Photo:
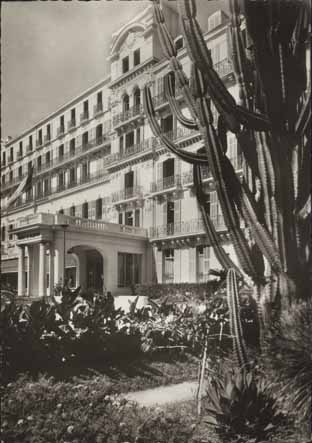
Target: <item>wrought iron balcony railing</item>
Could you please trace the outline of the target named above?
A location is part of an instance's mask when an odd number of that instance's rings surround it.
[[[112,202],[114,203],[118,203],[122,201],[138,198],[142,198],[143,196],[143,190],[141,186],[134,186],[136,187],[125,188],[119,191],[112,194]]]
[[[45,135],[44,138],[44,145],[50,143],[51,141],[51,136],[49,135]]]
[[[89,111],[84,111],[84,112],[80,114],[80,121],[81,123],[85,122],[89,120]]]
[[[65,133],[65,127],[63,126],[61,126],[57,128],[57,137],[60,137],[64,135]]]
[[[103,103],[96,103],[98,104],[94,105],[93,110],[94,116],[97,116],[104,112],[103,106]]]
[[[118,114],[113,117],[113,126],[117,126],[129,120],[138,116],[141,116],[143,113],[143,105],[141,104],[137,104],[127,110],[124,111]]]
[[[179,175],[173,175],[171,176],[165,177],[155,182],[151,182],[151,191],[152,193],[165,191],[174,188],[181,186],[181,176]]]
[[[149,237],[152,239],[174,236],[182,236],[196,234],[201,234],[205,233],[204,225],[202,219],[192,219],[190,220],[184,221],[176,223],[172,223],[150,228],[149,233]],[[226,227],[222,215],[217,216],[211,218],[214,224],[216,229],[221,231],[226,229]]]
[[[105,160],[105,164],[108,166],[112,164],[117,161],[123,160],[128,158],[139,153],[149,151],[147,150],[151,149],[152,143],[152,138],[149,138],[128,148],[121,152],[110,154]]]
[[[69,121],[68,124],[68,131],[71,131],[75,129],[76,127],[76,121],[77,120],[73,119]]]
[[[229,74],[233,72],[233,67],[231,62],[230,59],[226,58],[214,64],[214,68],[217,73],[218,73],[220,77],[224,77]]]

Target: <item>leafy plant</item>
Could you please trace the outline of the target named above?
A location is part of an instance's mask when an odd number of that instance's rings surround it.
[[[262,381],[256,379],[255,373],[238,370],[234,371],[226,371],[221,377],[210,382],[207,393],[204,422],[211,426],[213,426],[223,441],[227,443],[233,439],[238,442],[243,442],[248,440],[250,442],[258,442],[268,439],[276,429],[282,425],[285,420],[284,416],[279,409],[270,387]]]
[[[308,419],[311,411],[312,371],[312,301],[308,300],[291,305],[290,309],[282,313],[280,320],[271,328],[271,336],[268,340],[266,350],[262,360],[264,371],[270,370],[273,378],[280,388],[279,392],[287,401],[291,409],[295,411],[297,416],[304,420]]]

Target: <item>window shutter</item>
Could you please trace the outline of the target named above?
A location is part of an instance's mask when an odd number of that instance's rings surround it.
[[[96,200],[89,202],[89,214],[88,218],[93,219],[97,218],[96,217]]]
[[[161,185],[163,177],[163,162],[159,162],[157,165],[156,176],[156,184],[157,190],[162,188],[159,188]]]
[[[163,225],[167,225],[167,213],[168,203],[165,201],[163,204]]]
[[[156,264],[157,282],[158,283],[162,283],[163,281],[163,251],[161,250],[157,250],[155,247],[155,252]]]

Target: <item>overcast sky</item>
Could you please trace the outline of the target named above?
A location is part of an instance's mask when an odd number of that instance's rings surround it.
[[[16,136],[83,91],[107,76],[109,67],[107,61],[112,33],[151,3],[147,0],[138,0],[126,1],[118,0],[104,1],[43,1],[20,2],[3,1],[1,14],[2,36],[1,52],[2,64],[1,92],[2,138],[9,136]],[[206,17],[216,9],[224,6],[225,0],[217,1],[197,0],[202,25],[207,28]]]

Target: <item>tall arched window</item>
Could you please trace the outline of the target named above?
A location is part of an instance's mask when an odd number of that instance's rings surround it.
[[[140,89],[138,88],[137,87],[134,91],[133,95],[134,99],[134,107],[137,112],[139,112],[140,109],[141,99]]]
[[[128,94],[125,94],[123,98],[123,112],[124,112],[128,111],[130,106],[129,105],[130,101],[129,103],[129,98]]]

